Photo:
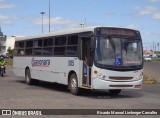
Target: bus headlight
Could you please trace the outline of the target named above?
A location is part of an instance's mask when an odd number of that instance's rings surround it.
[[[107,77],[101,73],[99,73],[98,75],[97,73],[98,78],[103,80],[107,80]]]
[[[101,79],[106,80],[107,79],[105,75],[101,77],[103,78]]]
[[[102,80],[107,80],[107,77],[100,72],[97,72],[95,69],[94,73],[95,77],[96,77]]]
[[[143,79],[143,72],[136,78],[137,79]]]

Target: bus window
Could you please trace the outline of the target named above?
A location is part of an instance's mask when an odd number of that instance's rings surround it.
[[[49,38],[48,41],[48,46],[53,46],[53,38]]]
[[[34,48],[33,51],[33,55],[42,55],[42,48]]]
[[[24,55],[24,43],[26,42],[22,41],[19,41],[21,42],[16,42],[15,45],[15,50],[14,54],[18,56],[20,56]]]
[[[32,40],[30,41],[26,41],[26,48],[30,48],[31,47],[32,49],[33,45],[33,41]]]
[[[20,43],[16,41],[15,44],[15,49],[19,48],[18,47],[18,43]]]
[[[44,39],[43,45],[44,47],[53,46],[53,38],[47,38],[49,39]]]
[[[22,56],[25,54],[23,49],[19,49],[18,51],[19,55],[23,55]]]
[[[74,36],[68,36],[68,40],[67,45],[78,45],[78,36],[76,35],[72,35]]]
[[[53,51],[53,48],[51,47],[47,47],[49,48],[43,48],[43,55],[50,56],[48,55],[52,55]]]
[[[35,41],[34,39],[34,44],[33,55],[42,55],[42,46],[43,40],[41,39],[36,39]]]
[[[66,55],[70,55],[74,56],[77,55],[77,46],[68,46],[66,51]]]
[[[25,55],[32,55],[32,48],[30,49],[25,49]]]
[[[66,55],[72,56],[76,56],[77,54],[78,40],[78,35],[70,35],[72,36],[68,36],[67,45],[67,49],[66,47],[67,51],[66,49]]]
[[[24,48],[24,42],[18,42],[18,48]]]
[[[41,39],[37,40],[34,40],[34,47],[42,47],[42,44],[43,40]]]
[[[55,46],[65,45],[66,43],[66,37],[64,36],[62,37],[56,37],[55,40]]]
[[[54,55],[65,55],[65,47],[55,47],[54,50]]]

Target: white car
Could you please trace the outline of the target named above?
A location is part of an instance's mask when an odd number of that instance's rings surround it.
[[[153,59],[149,56],[144,56],[144,61],[151,61]]]
[[[152,55],[153,58],[157,58],[157,55],[155,54]]]

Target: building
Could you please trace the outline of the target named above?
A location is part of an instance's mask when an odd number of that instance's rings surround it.
[[[1,29],[1,26],[0,29],[0,55],[6,55],[7,53],[8,48],[11,47],[11,49],[14,49],[15,37],[8,37],[5,35],[3,35],[3,33]]]
[[[153,50],[144,50],[144,55],[153,55],[154,51],[153,53]]]
[[[0,55],[6,55],[6,36],[2,34],[4,33],[1,31],[1,26],[0,29]]]

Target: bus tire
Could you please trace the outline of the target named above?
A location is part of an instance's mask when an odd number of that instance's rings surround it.
[[[69,81],[69,88],[70,92],[74,95],[78,95],[79,91],[78,84],[77,76],[74,72],[73,74],[71,74]]]
[[[33,80],[31,78],[30,69],[28,69],[30,68],[26,69],[25,76],[25,83],[29,85],[33,84]]]
[[[109,90],[110,95],[118,95],[121,91],[121,89],[118,89],[114,90]]]

